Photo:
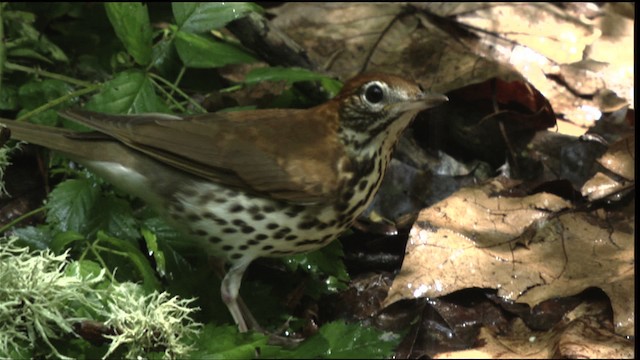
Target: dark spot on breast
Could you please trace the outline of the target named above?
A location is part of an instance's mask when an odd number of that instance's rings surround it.
[[[265,218],[265,216],[264,215],[260,213],[257,213],[252,215],[252,219],[256,221],[264,220]]]
[[[205,193],[199,197],[199,205],[205,205],[211,202],[212,202],[215,197],[215,195],[211,193]]]
[[[232,221],[232,225],[233,224],[237,226],[246,226],[247,224],[246,222],[240,219],[236,219]]]
[[[262,250],[270,250],[274,248],[272,245],[266,245],[262,247]]]
[[[259,241],[257,240],[252,239],[247,241],[247,245],[255,245],[259,244]]]
[[[279,226],[278,224],[274,223],[270,223],[266,225],[267,229],[273,230],[278,228]]]
[[[232,254],[230,258],[235,260],[240,259],[243,255],[239,253],[235,253],[233,254]]]
[[[290,217],[294,217],[301,213],[305,208],[305,207],[300,205],[296,205],[288,208],[285,212],[286,215]]]
[[[240,250],[246,250],[248,249],[248,245],[242,245],[237,248]]]
[[[194,213],[191,213],[187,215],[187,219],[194,222],[202,219],[201,218],[199,215],[198,215]]]
[[[193,197],[197,195],[197,192],[192,188],[184,188],[180,193],[187,197]]]
[[[334,209],[338,212],[344,212],[349,206],[350,205],[346,202],[338,202],[338,203],[334,205]]]
[[[323,236],[321,240],[323,243],[328,241],[329,240],[330,240],[335,237],[334,236],[333,234],[330,234]]]
[[[298,236],[297,235],[290,234],[289,236],[288,234],[285,238],[286,241],[292,241],[298,239]]]
[[[198,230],[193,231],[194,234],[200,236],[207,236],[208,234],[208,232],[204,230],[200,229],[196,229]]]
[[[269,236],[265,234],[257,234],[255,237],[256,240],[261,241],[265,240],[269,238]]]
[[[268,205],[266,205],[262,207],[263,211],[268,213],[275,212],[276,210],[274,206]]]
[[[299,223],[298,226],[299,229],[310,229],[317,225],[320,222],[316,219],[312,219],[310,220],[309,220]]]
[[[368,181],[366,179],[362,179],[358,185],[359,192],[360,191],[364,191],[368,184]]]
[[[244,226],[241,228],[241,232],[247,234],[254,232],[256,230],[253,227],[249,226]]]
[[[229,211],[232,213],[236,213],[240,212],[244,210],[244,208],[243,206],[239,204],[235,204],[229,208]]]
[[[172,204],[172,208],[174,212],[180,213],[184,212],[185,208],[183,204],[180,202],[173,202]]]
[[[208,238],[211,243],[218,243],[222,242],[222,239],[218,237],[212,236]]]
[[[222,250],[227,251],[229,251],[233,249],[234,247],[230,245],[224,245],[223,247],[222,245]]]
[[[223,228],[223,233],[231,234],[232,233],[237,233],[238,231],[237,229],[228,227],[227,228]]]
[[[258,214],[260,212],[260,208],[256,205],[252,205],[248,210],[249,213],[253,215]]]
[[[275,233],[273,237],[278,239],[283,237],[291,232],[291,229],[287,227],[279,229],[276,233]]]
[[[343,201],[347,202],[353,197],[355,192],[353,188],[350,188],[344,192],[342,196]]]

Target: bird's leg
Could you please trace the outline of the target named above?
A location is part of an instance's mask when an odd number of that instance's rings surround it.
[[[233,264],[228,271],[224,271],[224,262],[220,259],[215,259],[214,264],[214,269],[217,275],[222,279],[221,288],[221,298],[227,307],[238,327],[240,332],[245,332],[250,329],[257,331],[263,331],[239,295],[239,291],[243,275],[251,261],[237,263]]]
[[[294,347],[300,343],[303,339],[293,339],[270,333],[266,333],[255,319],[251,312],[243,301],[242,297],[238,294],[241,280],[244,273],[250,262],[233,264],[229,271],[225,271],[225,261],[217,257],[211,258],[215,274],[223,279],[221,287],[221,298],[228,308],[234,320],[238,326],[240,332],[246,332],[248,329],[268,334],[269,336],[269,345],[278,345],[288,347]]]
[[[248,263],[235,263],[229,270],[222,281],[221,288],[221,298],[228,308],[234,320],[238,326],[240,332],[246,332],[248,329],[245,319],[238,303],[238,296],[243,274],[248,266]]]

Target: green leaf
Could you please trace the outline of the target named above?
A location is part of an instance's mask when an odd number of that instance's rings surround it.
[[[100,230],[97,234],[98,242],[107,243],[124,253],[134,265],[142,277],[143,281],[142,286],[146,293],[150,293],[154,290],[160,290],[161,285],[145,256],[136,246],[132,245],[130,241],[125,240],[110,236]]]
[[[346,324],[340,321],[326,324],[321,327],[318,333],[305,341],[298,347],[288,354],[282,354],[282,357],[295,358],[324,358],[331,359],[364,358],[388,358],[399,344],[401,337],[395,334],[381,331],[370,327],[364,327],[358,324]]]
[[[70,230],[82,233],[86,231],[92,209],[100,194],[98,188],[94,186],[90,181],[83,179],[71,179],[60,183],[49,195],[46,206],[48,210],[47,215],[47,222],[56,225],[60,231],[68,231]]]
[[[238,333],[236,325],[220,326],[215,326],[208,323],[199,334],[196,344],[197,350],[190,353],[190,357],[194,359],[254,359],[258,353],[261,358],[277,347],[267,345],[268,336],[258,333]]]
[[[219,41],[215,41],[207,37],[182,31],[176,33],[175,43],[178,54],[185,66],[193,68],[215,68],[230,64],[247,63],[258,61],[254,57],[241,48],[231,44]]]
[[[120,238],[131,240],[139,238],[139,234],[136,220],[133,215],[133,212],[129,203],[121,198],[117,198],[112,195],[107,196],[102,196],[99,200],[99,205],[94,210],[90,222],[90,229],[92,233],[99,230],[105,230],[111,235]]]
[[[31,226],[16,229],[12,230],[15,235],[19,237],[21,242],[29,246],[30,248],[35,249],[43,250],[48,248],[53,237],[51,231],[51,229],[47,226],[41,226],[43,225],[35,227]]]
[[[154,90],[153,85],[145,73],[137,70],[127,70],[116,75],[116,77],[103,85],[101,92],[97,94],[87,103],[86,108],[92,110],[106,113],[123,114],[132,114],[150,112],[157,112],[168,113],[169,111],[166,105],[159,99]]]
[[[156,269],[161,276],[164,276],[166,272],[166,263],[163,251],[159,248],[158,244],[158,240],[156,234],[149,229],[144,226],[141,231],[144,239],[146,243],[147,248],[150,254],[154,257],[156,264]]]
[[[65,95],[73,91],[73,87],[67,83],[60,80],[52,79],[46,79],[44,80],[34,80],[24,83],[18,90],[18,100],[21,107],[29,110],[34,109],[42,105]]]
[[[309,253],[289,256],[284,259],[285,263],[290,270],[294,271],[299,269],[311,274],[315,279],[326,278],[323,282],[320,293],[330,293],[346,288],[349,278],[346,268],[342,259],[344,256],[340,241],[335,241],[321,249]]]
[[[204,3],[190,2],[173,2],[172,7],[175,19],[181,30],[194,33],[202,33],[223,27],[232,21],[245,16],[251,12],[262,12],[262,8],[254,3],[242,2],[208,2]]]
[[[73,231],[64,231],[66,232],[61,232],[55,235],[54,238],[49,247],[54,253],[59,254],[63,252],[68,246],[70,244],[77,241],[86,239],[83,235],[77,232]]]
[[[66,267],[64,271],[66,276],[78,276],[83,278],[92,277],[96,277],[102,272],[102,267],[97,263],[93,261],[89,260],[81,260],[77,261],[73,261]]]
[[[114,29],[117,36],[123,43],[127,51],[135,60],[139,65],[148,65],[151,60],[152,29],[151,29],[147,7],[141,3],[135,2],[110,2],[105,4],[107,15]]]
[[[275,67],[262,67],[260,68],[256,68],[250,71],[245,78],[244,83],[251,84],[260,83],[266,81],[286,81],[289,83],[304,81],[316,81],[324,79],[332,79],[325,75],[301,68],[291,67],[293,68]]]
[[[51,59],[63,62],[68,62],[68,58],[62,50],[34,27],[36,16],[30,12],[18,11],[7,11],[3,13],[2,21],[6,21],[6,39],[5,44],[8,57],[23,57],[32,58],[52,63]]]
[[[16,87],[9,84],[4,84],[0,89],[0,110],[16,110],[18,107],[18,93]]]
[[[304,81],[320,81],[322,85],[329,94],[330,97],[335,96],[340,90],[342,86],[341,82],[328,76],[302,68],[265,67],[254,69],[248,73],[244,81],[245,84],[254,84],[266,81],[285,81],[290,84],[292,83]]]

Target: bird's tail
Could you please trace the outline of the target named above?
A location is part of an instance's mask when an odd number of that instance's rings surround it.
[[[17,121],[0,118],[0,125],[9,129],[11,138],[17,140],[23,141],[51,149],[69,154],[75,154],[79,151],[77,141],[72,138],[79,133],[75,131],[40,125],[28,123],[23,121]]]

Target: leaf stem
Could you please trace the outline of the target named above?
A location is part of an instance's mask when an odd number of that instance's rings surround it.
[[[204,113],[208,112],[199,104],[192,98],[185,93],[172,83],[160,76],[153,73],[148,73],[150,77],[156,80],[157,80],[170,88],[184,98],[189,102],[198,110],[203,113]]]
[[[79,80],[74,78],[40,69],[41,68],[33,68],[9,62],[5,62],[5,68],[9,70],[21,71],[24,72],[42,76],[63,81],[72,84],[85,87],[95,86],[90,82]]]
[[[85,88],[68,94],[48,102],[22,115],[15,120],[20,121],[27,119],[32,116],[50,109],[72,98],[87,94],[95,91],[99,89],[103,84],[91,84]]]
[[[24,214],[20,216],[14,220],[8,223],[2,227],[0,227],[0,233],[4,233],[11,228],[17,224],[28,218],[33,216],[41,212],[45,211],[45,207],[40,207]]]

